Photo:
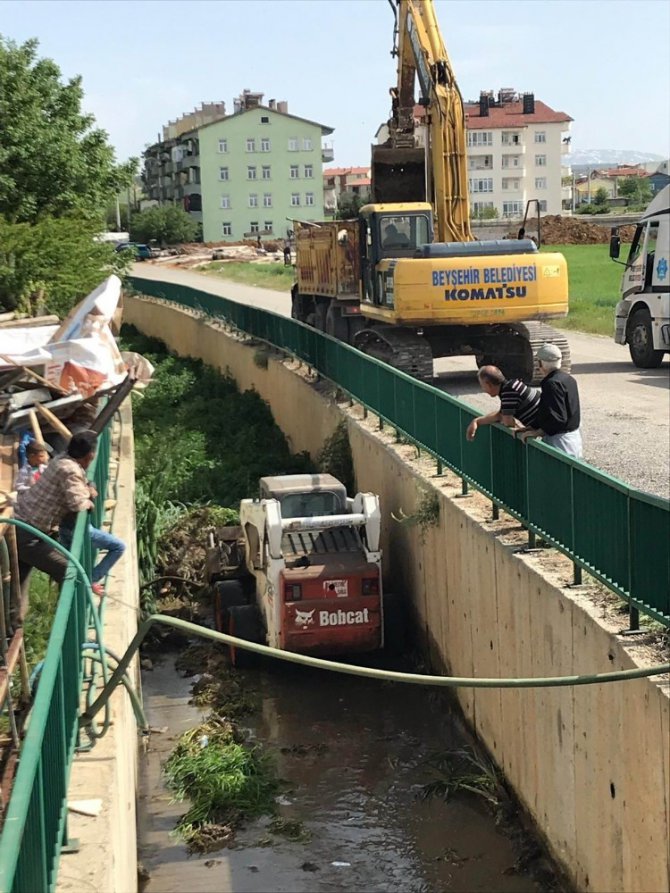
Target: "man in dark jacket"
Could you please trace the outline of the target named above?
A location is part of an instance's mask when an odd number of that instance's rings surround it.
[[[554,344],[544,343],[537,354],[540,370],[544,377],[541,386],[541,396],[537,415],[536,428],[527,428],[518,434],[524,442],[531,437],[541,437],[544,443],[578,458],[582,458],[582,442],[580,430],[580,405],[577,384],[574,378],[561,370],[562,356],[560,349]]]

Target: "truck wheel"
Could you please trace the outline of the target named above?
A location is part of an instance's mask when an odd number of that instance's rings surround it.
[[[242,585],[239,581],[235,580],[229,581],[221,581],[214,584],[214,603],[213,607],[214,615],[214,625],[216,630],[223,633],[227,628],[227,616],[228,610],[232,607],[246,605],[247,601]]]
[[[326,332],[326,323],[328,307],[327,301],[323,300],[316,300],[314,326],[318,330],[322,332]]]
[[[395,593],[384,593],[383,598],[384,651],[389,655],[398,656],[403,653],[405,644],[406,620],[401,598]]]
[[[663,361],[664,351],[654,350],[653,345],[653,334],[650,314],[646,309],[639,309],[633,315],[629,324],[627,337],[631,359],[638,368],[658,368]]]
[[[259,644],[264,640],[263,632],[257,605],[241,605],[231,606],[228,611],[227,631],[229,635]],[[257,654],[231,645],[229,649],[231,663],[235,668],[251,667],[258,659]]]
[[[346,343],[349,343],[349,328],[348,319],[342,316],[341,308],[335,306],[331,303],[327,311],[325,327],[326,334]]]

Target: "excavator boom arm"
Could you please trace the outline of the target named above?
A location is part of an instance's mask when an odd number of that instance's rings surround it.
[[[469,241],[473,238],[470,228],[464,107],[437,21],[432,0],[397,0],[395,7],[397,14],[398,48],[397,87],[393,91],[392,116],[390,122],[390,145],[375,148],[373,152],[373,181],[375,188],[374,201],[400,201],[428,199],[434,205],[438,241]],[[419,83],[422,104],[426,107],[428,125],[426,150],[415,149],[413,120],[415,78]],[[419,169],[423,160],[424,171]]]

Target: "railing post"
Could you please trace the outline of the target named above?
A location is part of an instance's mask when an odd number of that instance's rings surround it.
[[[582,585],[582,567],[575,562],[573,562],[573,585],[577,586]]]

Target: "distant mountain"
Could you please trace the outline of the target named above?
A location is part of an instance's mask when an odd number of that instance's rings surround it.
[[[592,167],[613,167],[618,165],[627,164],[633,165],[656,161],[664,161],[664,156],[632,150],[585,149],[572,152],[565,160],[573,169]]]

